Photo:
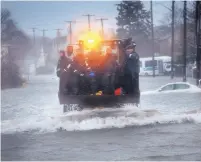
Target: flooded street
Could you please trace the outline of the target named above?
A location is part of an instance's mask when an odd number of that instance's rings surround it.
[[[169,94],[141,95],[141,109],[129,106],[124,107],[119,109],[85,110],[81,112],[73,112],[66,114],[62,114],[62,106],[59,105],[57,96],[58,80],[55,76],[39,76],[37,77],[31,77],[30,82],[25,88],[17,89],[11,89],[2,91],[2,121],[1,125],[2,129],[2,160],[201,160],[201,142],[200,138],[201,130],[201,116],[200,111],[201,107],[200,93],[180,94]],[[141,92],[155,89],[171,81],[168,77],[159,77],[155,78],[149,77],[141,77],[140,82]],[[178,78],[173,81],[179,81],[182,79]],[[192,84],[195,81],[189,79]]]
[[[201,161],[201,36],[201,1],[139,1],[18,1],[1,1],[1,8],[1,140],[1,161],[118,161],[145,161],[166,161]],[[80,111],[70,111],[76,109]]]

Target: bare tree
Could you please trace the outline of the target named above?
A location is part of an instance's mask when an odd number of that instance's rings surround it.
[[[21,85],[23,81],[20,75],[19,66],[20,65],[16,63],[20,60],[23,60],[26,55],[26,53],[30,48],[29,39],[23,31],[17,27],[16,23],[14,21],[11,17],[11,15],[10,11],[6,9],[2,9],[1,12],[1,26],[2,24],[1,33],[1,46],[5,49],[6,47],[6,53],[1,53],[1,66],[2,88],[7,87],[15,87]]]

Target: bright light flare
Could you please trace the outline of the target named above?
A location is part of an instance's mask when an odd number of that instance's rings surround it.
[[[88,43],[94,43],[94,40],[88,40]]]
[[[84,42],[84,47],[90,49],[94,48],[98,48],[100,44],[101,40],[101,39],[100,35],[95,32],[89,31],[91,32],[87,32],[80,36],[80,40],[83,40]]]

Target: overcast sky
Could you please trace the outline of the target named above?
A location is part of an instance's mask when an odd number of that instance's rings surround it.
[[[117,12],[115,4],[119,3],[119,1],[98,1],[94,2],[90,1],[59,1],[61,2],[53,1],[46,2],[44,1],[18,1],[8,2],[4,1],[1,5],[2,8],[6,8],[10,10],[13,18],[17,23],[26,33],[31,34],[31,27],[35,27],[39,29],[47,29],[46,34],[47,36],[52,37],[56,36],[56,32],[54,29],[60,28],[63,29],[62,34],[63,35],[67,33],[67,24],[63,21],[68,20],[77,20],[81,22],[76,25],[76,28],[80,28],[87,25],[87,17],[81,15],[88,14],[94,14],[96,19],[101,17],[108,18],[108,21],[105,21],[105,28],[116,28],[116,22],[115,17],[117,16]],[[166,8],[160,5],[154,5],[154,25],[158,25],[160,20],[162,19],[165,13],[170,12]],[[146,9],[150,8],[150,1],[144,1]],[[162,2],[162,1],[158,3],[162,3],[170,8],[171,2]],[[96,26],[93,22],[92,26],[100,27],[100,22],[96,22]],[[37,31],[36,35],[42,35],[42,31]]]

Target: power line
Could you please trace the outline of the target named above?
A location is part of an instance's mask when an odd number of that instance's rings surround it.
[[[94,15],[86,14],[88,15],[84,15],[82,16],[87,16],[88,18],[88,30],[91,31],[91,23],[90,20],[91,22],[90,18],[93,16],[96,16]]]
[[[155,4],[158,4],[164,7],[170,11],[172,11],[172,9],[168,7],[167,6],[162,4],[158,2],[155,2]]]

